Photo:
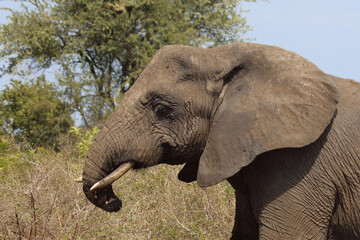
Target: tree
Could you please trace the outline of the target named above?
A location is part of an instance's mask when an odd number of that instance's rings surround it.
[[[38,79],[29,81],[31,83],[26,83],[16,80],[10,82],[11,87],[7,86],[1,91],[0,98],[0,130],[4,133],[11,135],[18,141],[22,141],[24,139],[33,146],[47,146],[56,147],[60,135],[68,132],[73,123],[68,106],[61,98],[55,87],[55,85],[46,81],[44,77],[39,77]]]
[[[182,44],[200,46],[214,46],[240,40],[241,35],[250,29],[237,7],[242,1],[255,2],[255,0],[102,0],[29,0],[24,2],[21,12],[12,10],[10,21],[7,25],[1,26],[0,39],[1,46],[0,57],[7,60],[7,64],[2,70],[2,74],[8,73],[21,75],[37,72],[55,65],[60,69],[56,76],[59,83],[72,105],[81,115],[85,125],[89,126],[101,120],[115,108],[117,102],[121,100],[128,87],[133,83],[141,71],[160,47],[167,44]]]

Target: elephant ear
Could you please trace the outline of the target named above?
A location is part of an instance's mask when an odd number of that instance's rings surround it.
[[[243,44],[236,44],[222,47],[213,50],[218,66],[223,66],[222,77],[224,84],[222,101],[214,115],[207,141],[206,146],[200,159],[197,175],[197,181],[200,186],[210,186],[218,183],[225,179],[234,175],[243,167],[249,164],[260,154],[271,150],[283,148],[296,148],[306,146],[319,138],[334,116],[339,97],[338,90],[330,78],[310,62],[296,54],[276,47],[259,45]]]

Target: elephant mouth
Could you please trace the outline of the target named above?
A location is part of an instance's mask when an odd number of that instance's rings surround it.
[[[93,203],[96,206],[108,212],[115,212],[119,211],[122,207],[122,203],[120,199],[115,195],[112,189],[112,186],[110,185],[104,188],[96,190],[90,191],[88,187],[84,184],[83,189],[83,190],[85,194],[89,201]]]
[[[98,207],[108,212],[116,212],[120,210],[122,206],[121,200],[114,194],[111,184],[117,180],[133,167],[134,167],[135,163],[133,162],[128,162],[121,165],[115,170],[107,176],[102,179],[90,187],[85,184],[83,186],[83,190],[88,200]],[[82,179],[79,179],[75,181],[82,181]]]
[[[101,208],[108,212],[115,212],[119,211],[122,207],[122,203],[120,199],[118,199],[115,195],[115,198],[111,198],[110,200],[106,201],[104,206]]]

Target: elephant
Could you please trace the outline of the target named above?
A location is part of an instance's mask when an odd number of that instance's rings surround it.
[[[278,47],[253,43],[233,43],[207,49],[193,46],[171,45],[162,47],[139,76],[115,111],[106,121],[88,151],[82,175],[83,191],[90,202],[109,212],[119,211],[123,205],[114,193],[111,184],[131,169],[145,168],[159,164],[179,165],[184,164],[178,175],[179,180],[186,182],[196,181],[200,187],[208,187],[227,180],[235,190],[236,201],[234,226],[231,239],[360,239],[360,83],[326,74],[308,60],[295,53]]]

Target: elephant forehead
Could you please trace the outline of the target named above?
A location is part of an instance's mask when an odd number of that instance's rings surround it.
[[[160,94],[176,96],[182,97],[186,101],[193,101],[206,93],[204,79],[199,63],[203,57],[202,49],[184,46],[168,46],[163,48],[159,51],[140,75],[128,92],[123,102],[131,101],[130,105],[145,98],[149,92],[155,92]]]
[[[211,98],[206,91],[206,87],[198,83],[192,82],[171,82],[173,81],[162,82],[160,81],[148,86],[142,91],[142,95],[146,95],[152,93],[158,94],[163,96],[172,99],[177,102],[189,102],[194,103],[201,102],[205,102]]]
[[[161,96],[168,97],[169,99],[179,103],[182,102],[191,102],[196,104],[197,101],[204,102],[209,97],[206,93],[205,87],[197,83],[193,82],[180,82],[173,79],[174,77],[173,75],[165,74],[170,77],[157,78],[156,75],[151,74],[149,77],[142,76],[142,78],[135,82],[129,91],[127,92],[125,97],[121,103],[124,107],[129,108],[133,107],[140,102],[146,101],[148,97],[152,94],[156,94]]]
[[[175,83],[183,74],[183,70],[176,64],[170,61],[168,62],[161,61],[157,61],[157,62],[150,64],[140,75],[136,82],[148,87],[148,86],[157,84],[159,85],[163,85],[163,84],[167,85]]]
[[[206,49],[196,47],[179,45],[172,45],[168,46],[165,46],[160,49],[154,57],[152,61],[157,61],[165,59],[165,61],[172,60],[177,62],[181,64],[182,65],[186,65],[197,64],[199,60],[200,62],[201,60],[201,56],[206,53]]]
[[[198,73],[203,71],[204,65],[209,56],[206,57],[206,51],[205,49],[187,46],[174,45],[172,46],[166,46],[160,49],[143,72],[142,75],[148,80],[146,81],[151,81],[151,79],[166,78],[165,80],[171,79],[176,80],[188,80],[192,77]]]
[[[204,78],[199,73],[196,68],[185,68],[181,66],[176,63],[170,61],[164,64],[163,62],[153,64],[147,67],[139,77],[133,86],[134,91],[151,90],[166,92],[170,93],[173,92],[186,92],[189,94],[196,92],[195,89],[203,85],[205,86],[202,80]]]

